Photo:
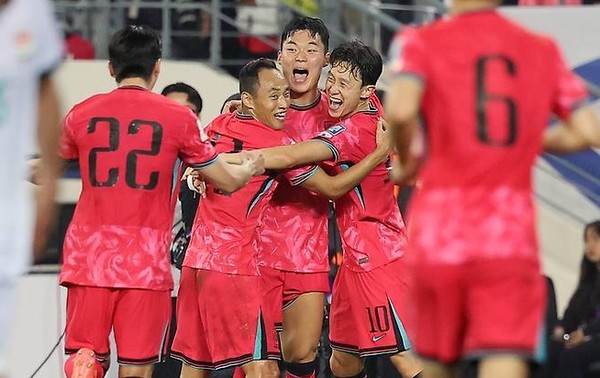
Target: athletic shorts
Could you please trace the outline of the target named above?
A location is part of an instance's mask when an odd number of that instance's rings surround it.
[[[333,349],[363,357],[375,355],[390,355],[410,349],[411,345],[404,324],[405,313],[407,305],[408,287],[406,277],[406,268],[403,259],[399,259],[367,272],[351,271],[344,263],[340,268],[334,281],[333,292],[330,314],[330,342]]]
[[[88,348],[94,351],[100,361],[108,360],[110,355],[109,342],[109,334],[113,329],[118,355],[118,363],[126,365],[139,365],[152,364],[161,360],[165,352],[167,338],[171,315],[171,292],[136,289],[125,289],[79,286],[68,286],[67,291],[67,312],[65,342],[65,354],[72,354],[83,348]]]
[[[504,259],[498,259],[491,261],[475,262],[458,265],[415,264],[411,284],[412,289],[410,299],[415,311],[411,315],[409,324],[416,351],[425,358],[432,359],[445,363],[452,363],[464,358],[474,360],[493,353],[511,353],[538,360],[543,359],[539,346],[543,336],[543,321],[546,304],[546,285],[536,262]]]
[[[276,331],[281,331],[283,326],[283,311],[288,307],[301,295],[307,293],[316,292],[329,293],[329,272],[318,272],[304,273],[287,271],[283,271],[267,267],[260,267],[261,283],[262,290],[265,302],[265,311],[269,311],[270,317],[274,322]]]
[[[171,352],[172,357],[198,369],[213,370],[238,366],[257,360],[278,359],[280,355],[272,320],[265,317],[259,276],[247,276],[183,267],[178,297],[177,312],[177,329]]]

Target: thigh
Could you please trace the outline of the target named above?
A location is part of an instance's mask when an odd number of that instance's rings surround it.
[[[316,351],[322,331],[324,313],[325,297],[325,293],[315,292],[311,292],[300,295],[284,311],[284,326],[281,334],[282,348],[282,352],[286,361],[296,361],[300,359],[311,357]]]
[[[330,329],[330,339],[333,348],[344,352],[357,354],[362,357],[374,355],[394,354],[410,348],[410,343],[404,323],[404,312],[406,308],[408,291],[407,284],[400,278],[405,276],[406,270],[402,261],[397,260],[391,263],[367,272],[357,272],[349,270],[342,265],[339,281],[337,297],[334,285],[334,297],[332,303]]]
[[[260,291],[260,278],[256,276],[246,276],[192,269],[195,273],[195,285],[197,317],[195,326],[197,331],[196,335],[203,343],[193,345],[197,350],[192,348],[184,349],[185,339],[183,320],[178,318],[179,326],[173,346],[173,355],[196,368],[213,370],[242,365],[255,360],[276,359],[279,355],[272,323],[265,322],[262,312],[262,295]],[[184,271],[182,278],[179,301],[182,307],[178,308],[178,315],[182,311],[185,298],[186,285]]]
[[[409,331],[416,351],[423,358],[447,364],[456,362],[462,357],[463,335],[465,323],[464,312],[464,295],[463,274],[464,270],[461,266],[429,264],[424,262],[416,262],[410,269],[410,289],[407,327]]]
[[[171,291],[158,291],[134,289],[120,289],[118,302],[115,307],[114,318],[114,333],[119,363],[125,365],[144,365],[156,363],[161,360],[166,351],[167,339],[171,315]]]
[[[546,302],[546,285],[536,262],[523,260],[497,259],[468,264],[468,285],[466,307],[468,320],[465,339],[465,355],[470,356],[479,356],[488,354],[512,352],[516,354],[535,359],[539,359],[541,355],[540,335],[542,331]]]
[[[110,352],[109,347],[109,337],[113,322],[113,317],[114,309],[117,298],[115,290],[107,288],[80,286],[69,286],[67,289],[67,302],[65,340],[65,353],[70,354],[77,352],[80,348],[88,348],[94,351],[99,361],[103,361],[108,360]]]

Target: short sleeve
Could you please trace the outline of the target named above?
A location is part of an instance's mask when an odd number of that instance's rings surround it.
[[[63,123],[60,147],[60,157],[65,160],[70,161],[74,161],[79,160],[79,155],[76,141],[74,136],[73,129],[73,116],[71,112],[65,117]]]
[[[218,156],[216,151],[210,142],[206,141],[202,141],[201,136],[196,117],[190,113],[188,117],[186,114],[185,131],[182,136],[180,155],[181,159],[188,165],[195,168],[203,168],[208,166],[215,162]]]
[[[336,162],[345,159],[344,152],[347,151],[352,151],[358,144],[358,137],[351,132],[344,124],[337,124],[318,134],[313,140],[319,141],[325,144],[331,151],[333,155],[332,161]]]
[[[284,172],[283,171],[283,175],[288,181],[292,186],[296,186],[300,185],[310,178],[313,174],[314,175],[318,167],[314,165],[310,166],[304,166],[297,168],[291,169]]]
[[[555,51],[555,56],[554,60],[556,65],[555,71],[557,75],[556,91],[552,100],[552,110],[555,115],[562,119],[566,119],[570,117],[572,112],[588,101],[588,92],[583,81],[568,68],[556,44],[552,44]]]
[[[64,50],[64,44],[57,24],[54,15],[51,2],[47,0],[27,0],[31,1],[32,11],[37,13],[36,22],[36,31],[38,35],[39,45],[39,49],[37,57],[36,67],[39,73],[42,74],[50,71],[59,64],[63,56]]]
[[[421,30],[413,27],[405,27],[396,34],[390,46],[389,54],[390,58],[388,65],[391,69],[392,75],[406,75],[415,76],[424,81],[427,79],[427,60],[425,54],[425,44],[421,35]]]

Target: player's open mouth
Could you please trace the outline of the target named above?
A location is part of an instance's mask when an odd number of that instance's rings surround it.
[[[286,112],[285,111],[283,112],[279,112],[274,114],[274,116],[277,120],[282,121],[285,119]]]
[[[297,69],[293,69],[293,76],[294,82],[300,83],[304,83],[308,78],[309,73],[307,69],[299,68]]]
[[[331,98],[329,100],[329,108],[332,110],[338,110],[341,106],[343,103],[343,101]]]

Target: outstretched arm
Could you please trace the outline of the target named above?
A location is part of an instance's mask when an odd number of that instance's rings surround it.
[[[230,193],[234,192],[242,188],[249,180],[252,176],[264,173],[264,162],[260,154],[240,154],[240,164],[228,164],[225,160],[218,157],[214,163],[198,170],[197,171],[200,175],[221,190]]]

